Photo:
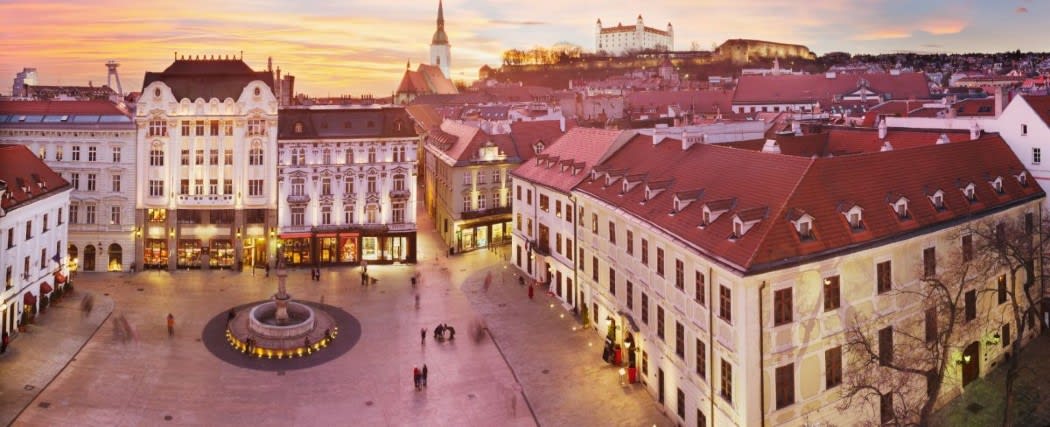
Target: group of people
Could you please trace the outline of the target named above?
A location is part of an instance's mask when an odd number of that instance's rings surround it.
[[[448,338],[450,340],[454,339],[455,333],[455,328],[446,324],[439,324],[434,331],[434,338],[440,340],[445,340],[445,334],[447,331],[449,335]]]
[[[418,367],[414,367],[413,371],[414,383],[416,390],[420,390],[428,385],[427,384],[428,369],[425,363],[421,369]]]
[[[320,281],[321,276],[321,272],[320,268],[312,268],[311,271],[311,279],[314,281]]]

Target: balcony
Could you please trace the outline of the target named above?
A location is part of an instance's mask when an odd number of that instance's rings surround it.
[[[234,201],[233,195],[177,195],[177,204],[185,206],[205,206],[228,205],[233,205]]]
[[[528,241],[529,247],[535,254],[545,256],[550,256],[551,254],[549,245],[540,245],[534,240]]]
[[[462,212],[462,219],[474,219],[505,214],[509,215],[512,209],[509,205],[505,207],[499,207],[486,209],[482,210],[466,211]]]
[[[410,191],[406,189],[401,190],[392,190],[390,193],[390,198],[393,200],[400,200],[409,199],[411,195]]]
[[[309,195],[303,194],[297,195],[294,194],[287,196],[287,203],[308,203],[311,199]]]

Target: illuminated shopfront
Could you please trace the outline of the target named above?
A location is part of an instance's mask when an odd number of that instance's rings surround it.
[[[510,220],[492,223],[461,224],[457,233],[457,251],[461,252],[493,246],[511,243],[511,223]]]
[[[196,239],[181,239],[178,241],[177,254],[177,259],[176,266],[180,268],[197,268],[201,267],[201,263],[202,245],[200,240]]]
[[[357,232],[342,232],[338,233],[319,233],[312,235],[305,233],[294,233],[281,235],[285,262],[289,265],[357,264],[362,260],[372,262],[414,262],[415,233],[375,235],[362,235]]]
[[[209,250],[209,266],[213,268],[230,268],[234,266],[235,260],[235,253],[233,245],[230,240],[213,239],[210,243]]]

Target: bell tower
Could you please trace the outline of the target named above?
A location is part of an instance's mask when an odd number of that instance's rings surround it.
[[[430,48],[430,64],[439,67],[446,78],[452,79],[450,72],[450,67],[451,57],[450,53],[451,47],[444,29],[443,5],[441,0],[439,0],[439,6],[437,20],[437,28],[433,36]]]

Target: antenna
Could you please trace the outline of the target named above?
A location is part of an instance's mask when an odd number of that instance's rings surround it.
[[[112,90],[113,86],[113,80],[116,79],[116,89],[118,94],[122,97],[124,96],[117,69],[119,67],[119,63],[114,60],[109,60],[106,64],[108,69],[107,84]]]

